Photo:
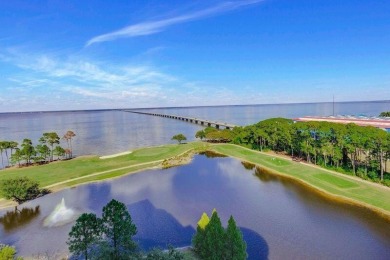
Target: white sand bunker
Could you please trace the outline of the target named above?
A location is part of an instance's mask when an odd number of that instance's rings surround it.
[[[125,151],[127,152],[123,152],[115,154],[103,156],[99,157],[99,159],[107,159],[116,157],[124,155],[130,154],[133,152],[131,151]]]

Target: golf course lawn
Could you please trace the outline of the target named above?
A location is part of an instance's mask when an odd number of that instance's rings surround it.
[[[167,145],[137,149],[127,154],[101,159],[97,156],[84,156],[67,161],[61,161],[39,166],[34,166],[22,168],[12,168],[0,171],[0,180],[17,177],[26,176],[39,182],[42,187],[50,188],[54,191],[79,184],[107,179],[155,167],[160,167],[163,160],[181,155],[191,150],[209,150],[255,164],[277,174],[293,179],[310,186],[320,192],[336,199],[343,200],[350,203],[362,205],[368,207],[390,219],[390,188],[354,177],[338,173],[303,163],[297,162],[271,154],[263,153],[232,144],[212,144],[201,142],[192,142],[186,144],[176,145]],[[6,205],[3,199],[1,204]]]
[[[67,161],[59,161],[44,165],[19,168],[11,168],[0,171],[0,180],[18,177],[26,176],[34,180],[39,182],[42,187],[50,187],[59,183],[64,183],[74,185],[86,182],[110,178],[129,173],[130,172],[159,165],[165,159],[179,155],[189,150],[206,146],[207,143],[195,142],[178,145],[168,145],[144,148],[135,150],[131,153],[124,155],[106,159],[100,159],[99,156],[83,156]]]
[[[382,210],[385,215],[390,215],[390,188],[374,183],[369,182],[358,178],[345,175],[309,165],[278,157],[270,154],[262,153],[235,145],[227,144],[220,144],[218,145],[213,145],[211,149],[216,152],[250,162],[261,166],[275,173],[288,177],[293,178],[329,194],[338,196],[338,198],[346,198],[352,200],[349,202],[359,202],[367,206],[374,206],[377,210]]]

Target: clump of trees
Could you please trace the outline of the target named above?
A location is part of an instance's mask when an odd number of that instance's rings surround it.
[[[67,243],[69,247],[69,251],[73,254],[73,258],[82,259],[112,259],[116,260],[123,259],[156,259],[177,260],[184,259],[183,254],[177,251],[172,248],[166,253],[159,249],[155,249],[145,254],[139,251],[137,243],[133,240],[133,236],[137,234],[137,229],[125,205],[122,203],[113,199],[103,208],[102,218],[98,218],[94,213],[84,213],[77,219],[75,224],[70,231]]]
[[[4,198],[9,199],[16,201],[19,205],[29,200],[31,200],[43,195],[44,195],[50,192],[46,189],[42,189],[39,187],[39,183],[26,177],[20,177],[16,178],[3,180],[0,183],[0,193]]]
[[[178,141],[179,144],[181,144],[181,142],[187,140],[186,136],[184,136],[184,135],[180,133],[181,134],[174,135],[171,139],[171,140],[175,140]]]
[[[227,143],[232,141],[233,137],[232,131],[228,129],[226,129],[220,130],[212,127],[208,127],[204,129],[197,132],[196,131],[195,137],[200,139],[202,140],[204,139],[209,142],[216,143]]]
[[[387,112],[381,112],[379,116],[380,117],[390,117],[390,111],[385,111]]]
[[[235,219],[231,216],[228,222],[228,225],[226,229],[223,228],[220,219],[216,210],[213,210],[211,220],[206,213],[203,213],[198,223],[196,233],[193,238],[193,244],[196,254],[202,259],[217,259],[236,260],[247,259],[246,244],[239,229],[236,225]]]
[[[19,146],[19,143],[14,141],[0,141],[0,150],[1,160],[3,168],[7,165],[10,166],[18,165],[19,167],[23,165],[29,166],[34,163],[39,164],[47,163],[53,161],[56,155],[58,161],[61,157],[61,159],[69,159],[73,157],[72,150],[72,139],[76,136],[74,132],[70,131],[67,131],[63,138],[67,142],[68,148],[66,149],[60,146],[60,139],[59,135],[55,132],[49,132],[43,133],[42,137],[39,137],[38,144],[34,146],[31,139],[23,139],[22,143]],[[6,161],[3,159],[5,154]]]
[[[292,120],[283,118],[272,118],[260,122],[256,124],[243,127],[237,127],[232,130],[232,143],[238,144],[250,148],[258,150],[270,149],[274,151],[290,155],[295,160],[304,160],[307,162],[333,169],[375,181],[382,181],[385,185],[390,185],[390,177],[388,176],[386,166],[390,158],[390,133],[378,128],[367,126],[365,127],[354,124],[340,124],[328,122],[298,122],[294,123]]]

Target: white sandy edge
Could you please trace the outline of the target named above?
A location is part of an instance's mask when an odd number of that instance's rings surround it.
[[[125,151],[127,152],[123,152],[115,154],[103,156],[99,157],[99,159],[107,159],[116,157],[124,155],[130,154],[133,152],[131,151]]]

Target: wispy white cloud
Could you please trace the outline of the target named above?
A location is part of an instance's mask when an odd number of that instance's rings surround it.
[[[0,81],[0,89],[9,89],[8,93],[2,92],[1,96],[6,100],[8,96],[10,99],[25,104],[19,109],[24,111],[29,110],[33,107],[37,110],[60,109],[66,104],[67,108],[111,108],[130,107],[153,106],[154,103],[161,104],[167,99],[167,93],[173,91],[180,84],[180,80],[152,66],[128,64],[109,64],[90,60],[80,57],[70,57],[62,58],[58,56],[52,56],[45,54],[29,54],[15,49],[11,52],[2,52],[3,57],[0,61],[11,64],[19,68],[19,72],[11,75],[2,84]],[[5,104],[1,104],[0,111],[9,109]]]
[[[247,90],[243,93],[221,86],[210,85],[206,82],[191,82],[167,73],[156,67],[143,65],[125,64],[120,65],[105,63],[80,57],[66,57],[44,54],[27,54],[22,51],[15,50],[11,53],[3,52],[4,59],[0,59],[0,61],[16,66],[20,69],[0,83],[1,94],[0,111],[20,111],[107,108],[143,107],[170,106],[243,104],[248,102],[248,96],[252,97],[250,103],[260,102],[262,97],[257,97],[258,89]]]
[[[206,9],[183,15],[178,16],[156,21],[149,21],[136,24],[125,27],[116,31],[94,37],[87,42],[85,46],[89,46],[95,43],[110,41],[120,38],[141,36],[153,34],[158,33],[162,31],[170,26],[191,21],[196,20],[210,16],[234,10],[240,7],[257,4],[265,0],[246,0],[248,1],[243,1],[225,2],[216,6]]]

